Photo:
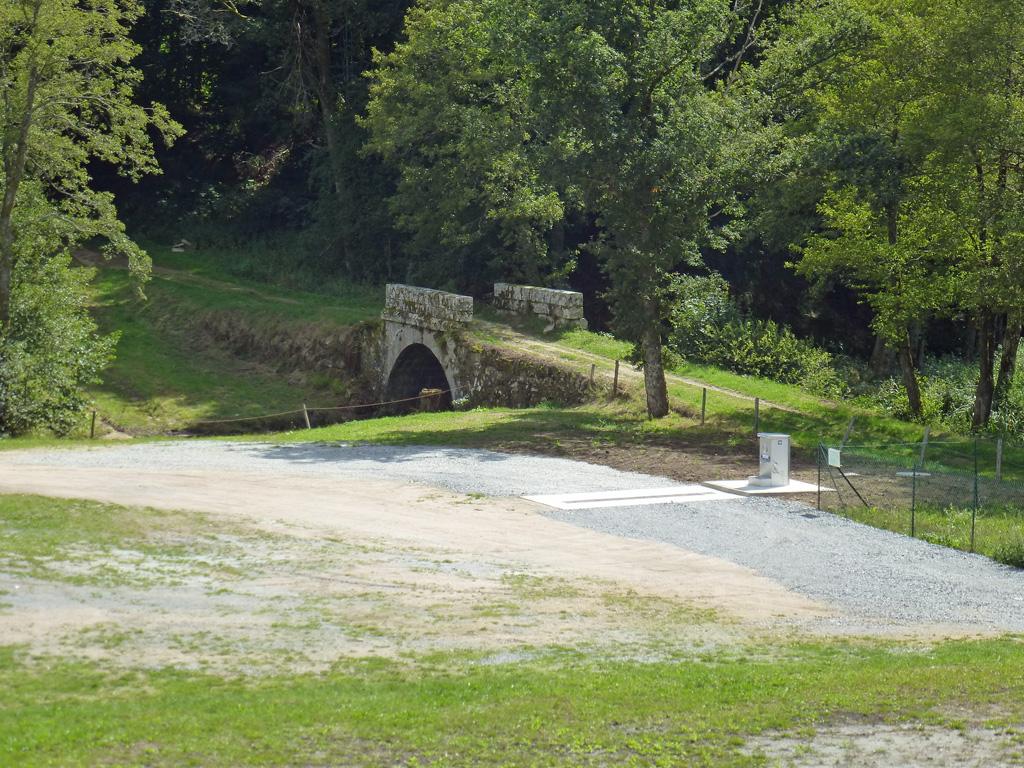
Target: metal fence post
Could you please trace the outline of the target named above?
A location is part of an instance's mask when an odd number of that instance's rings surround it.
[[[916,467],[912,469],[912,496],[911,519],[911,537],[916,538],[916,489],[917,469]]]
[[[821,512],[821,492],[822,470],[822,464],[824,449],[825,451],[824,444],[819,442],[817,456],[817,510]]]
[[[974,553],[975,549],[976,520],[979,504],[979,478],[978,455],[978,439],[977,435],[974,440],[974,497],[973,501],[971,525],[970,546],[970,552]]]

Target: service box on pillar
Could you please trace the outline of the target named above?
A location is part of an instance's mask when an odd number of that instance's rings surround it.
[[[759,476],[749,478],[749,485],[764,487],[781,487],[789,484],[790,455],[790,436],[786,434],[772,433],[759,433]]]

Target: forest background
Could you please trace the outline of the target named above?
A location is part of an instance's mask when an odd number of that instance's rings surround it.
[[[0,12],[3,196],[0,212],[1,419],[7,432],[66,427],[82,406],[81,389],[115,353],[113,339],[99,336],[85,314],[87,271],[70,267],[73,247],[97,239],[130,261],[142,287],[148,260],[128,237],[225,247],[239,256],[225,267],[238,274],[316,290],[334,281],[400,281],[484,295],[496,279],[583,290],[591,325],[636,343],[651,416],[668,412],[662,366],[676,356],[804,386],[825,397],[862,397],[898,416],[972,429],[1024,434],[1024,390],[1015,366],[1022,327],[1024,177],[1021,172],[1024,9],[1010,0],[969,3],[958,0],[688,0],[684,2],[585,0],[173,0],[169,2],[18,0]]]

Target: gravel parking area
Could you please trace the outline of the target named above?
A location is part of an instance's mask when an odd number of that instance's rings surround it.
[[[518,496],[538,493],[661,487],[672,483],[663,479],[569,460],[496,453],[492,451],[437,447],[398,447],[334,444],[272,444],[193,440],[78,449],[41,449],[0,454],[0,471],[6,465],[49,465],[53,467],[143,469],[174,471],[194,470],[268,473],[401,480],[463,493],[478,493],[490,496]]]
[[[840,608],[842,616],[829,620],[838,629],[852,632],[883,633],[889,629],[921,624],[1017,632],[1024,631],[1024,571],[1001,565],[981,556],[972,555],[857,523],[805,505],[762,498],[700,504],[654,506],[615,510],[603,509],[566,512],[551,510],[548,516],[607,533],[671,543],[698,553],[713,555],[750,568],[806,596]]]
[[[876,633],[922,625],[984,631],[1024,632],[1024,572],[992,561],[854,523],[798,503],[774,499],[738,497],[734,500],[570,511],[536,508],[547,517],[616,536],[661,542],[743,565],[801,594],[837,608],[841,615],[825,620],[833,630]],[[516,456],[466,449],[328,445],[280,445],[203,441],[186,441],[78,450],[38,450],[0,454],[0,472],[16,472],[19,464],[55,467],[222,471],[398,480],[460,492],[497,496],[656,488],[672,484],[664,479],[561,459]]]

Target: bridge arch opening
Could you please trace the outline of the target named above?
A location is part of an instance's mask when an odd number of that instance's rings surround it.
[[[436,389],[442,391],[440,407],[448,410],[452,404],[451,390],[452,386],[442,365],[435,354],[425,344],[413,343],[402,350],[395,362],[389,375],[386,388],[386,399],[390,401],[417,398],[423,389]],[[408,402],[397,404],[394,408],[401,411],[415,410],[419,405],[415,399]]]

